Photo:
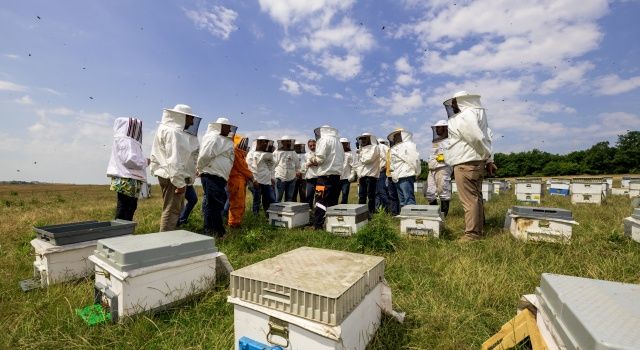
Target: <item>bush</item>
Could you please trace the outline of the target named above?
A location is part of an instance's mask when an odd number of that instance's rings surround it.
[[[395,251],[396,245],[399,239],[399,236],[397,232],[393,227],[391,223],[393,219],[390,215],[381,212],[373,215],[372,219],[360,230],[356,234],[357,249],[361,251],[368,249],[376,251]]]

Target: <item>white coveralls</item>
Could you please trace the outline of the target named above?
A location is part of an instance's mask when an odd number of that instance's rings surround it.
[[[429,171],[427,179],[427,185],[424,194],[428,202],[432,203],[439,198],[442,201],[449,201],[451,198],[451,180],[452,168],[445,163],[446,159],[442,160],[444,152],[449,146],[449,142],[448,138],[433,141],[431,152],[428,161]]]

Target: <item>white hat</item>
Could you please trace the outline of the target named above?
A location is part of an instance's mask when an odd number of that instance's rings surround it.
[[[479,98],[479,95],[470,93],[466,91],[462,90],[454,94],[452,98],[467,97],[474,96],[478,96]]]
[[[268,140],[266,136],[260,135],[262,136],[258,136],[257,139],[258,140]]]
[[[432,125],[433,127],[444,126],[448,126],[448,124],[447,120],[443,120],[445,119],[437,121],[434,125]]]
[[[282,140],[292,140],[292,138],[286,135],[284,136],[283,136],[279,139]]]
[[[339,142],[343,143],[347,143],[350,141],[346,138],[340,138]]]
[[[183,104],[177,104],[173,109],[169,108],[165,108],[165,110],[172,112],[177,113],[188,115],[196,116],[193,112],[190,106]]]
[[[229,121],[229,119],[223,117],[219,117],[219,119],[218,117],[215,123],[230,125],[231,125]]]
[[[362,136],[372,136],[372,134],[368,132],[365,132],[360,135]]]

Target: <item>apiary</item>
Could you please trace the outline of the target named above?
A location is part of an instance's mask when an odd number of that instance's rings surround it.
[[[543,195],[543,183],[541,178],[517,178],[515,186],[515,192],[517,201],[535,203],[539,204]]]
[[[631,180],[629,183],[629,193],[628,193],[630,198],[640,197],[640,179],[636,180]]]
[[[365,225],[367,224],[369,217],[368,207],[364,204],[339,204],[339,205],[328,207],[326,213],[326,231],[335,234],[349,236],[354,234]]]
[[[640,242],[640,208],[635,208],[631,216],[624,219],[623,224],[624,222],[624,232],[628,237],[637,242]]]
[[[551,178],[549,182],[549,195],[569,196],[570,194],[570,187],[571,181],[568,179]]]
[[[603,199],[605,189],[602,178],[576,178],[571,180],[571,202],[574,204],[582,203],[601,204]]]
[[[215,280],[216,272],[216,259],[222,254],[218,252],[212,237],[181,230],[171,231],[99,240],[95,252],[89,258],[95,265],[95,304],[103,305],[109,312],[112,321],[119,321],[125,316],[130,316],[141,312],[160,309],[194,294],[201,292],[209,288]]]
[[[383,300],[384,258],[373,256],[316,248],[302,247],[232,272],[228,302],[234,305],[234,322],[235,348],[241,350],[240,344],[262,344],[258,349],[269,349],[269,344],[287,349],[365,349],[380,324]]]
[[[396,217],[400,218],[401,229],[401,233],[412,235],[431,236],[437,238],[439,237],[443,222],[439,206],[435,205],[407,205],[402,208],[400,214]]]
[[[629,188],[630,183],[632,180],[639,181],[640,181],[640,176],[623,176],[621,180],[621,187],[624,188]]]
[[[549,330],[552,338],[559,349],[575,350],[584,349],[610,350],[635,349],[640,348],[640,337],[637,332],[640,327],[640,285],[569,276],[543,273],[540,284],[536,291],[535,295],[539,304],[538,311],[538,324]]]
[[[37,237],[30,242],[34,250],[36,258],[33,264],[33,278],[21,281],[20,286],[25,291],[36,288],[46,287],[52,284],[65,282],[91,275],[93,271],[93,264],[88,261],[88,257],[92,254],[97,244],[97,239],[108,237],[113,237],[134,234],[136,222],[121,220],[114,220],[106,222],[89,221],[34,227]]]
[[[482,188],[482,196],[484,201],[489,201],[492,197],[494,194],[494,184],[488,181],[484,181],[483,180],[481,190]]]
[[[279,203],[272,203],[267,211],[269,217],[269,221],[272,226],[290,228],[294,228],[304,226],[309,223],[309,207],[307,203],[289,202],[281,202]]]
[[[558,208],[535,207],[515,206],[510,209],[508,217],[505,221],[505,226],[507,226],[513,236],[518,239],[528,241],[541,241],[566,243],[571,239],[572,233],[572,227],[578,223],[573,220],[571,211]]]

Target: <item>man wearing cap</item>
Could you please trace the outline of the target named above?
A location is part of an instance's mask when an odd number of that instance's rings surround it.
[[[344,155],[344,151],[339,141],[339,137],[337,129],[327,125],[314,129],[317,140],[315,155],[308,162],[307,166],[316,166],[318,178],[316,188],[316,204],[314,216],[314,228],[317,230],[324,228],[325,215],[327,208],[338,204],[340,189],[340,178],[343,169]]]
[[[300,166],[297,154],[295,152],[295,139],[291,138],[288,136],[283,136],[278,142],[278,148],[273,154],[275,166],[275,172],[277,195],[277,202],[281,202],[283,199],[288,202],[293,201],[294,191],[295,193],[296,178],[300,171]]]
[[[160,225],[160,231],[168,231],[175,230],[179,217],[186,186],[193,183],[193,174],[188,163],[197,157],[198,150],[191,141],[189,134],[185,131],[195,124],[199,124],[200,118],[196,116],[188,105],[178,104],[172,109],[164,109],[161,121],[156,132],[152,147],[150,158],[150,170],[153,175],[158,177],[163,197],[163,208]]]
[[[492,160],[492,154],[491,139],[485,110],[481,104],[479,95],[474,95],[464,91],[460,91],[443,103],[448,117],[448,126],[449,146],[444,151],[444,158],[447,164],[452,165],[460,199],[465,212],[465,232],[460,241],[472,241],[484,238],[484,210],[482,196],[482,183],[485,170],[490,175],[494,174],[497,169]]]
[[[423,189],[423,193],[430,205],[438,205],[438,197],[440,200],[440,210],[446,218],[449,210],[449,204],[451,196],[451,175],[452,169],[446,162],[444,155],[444,150],[448,148],[449,144],[447,126],[447,120],[441,120],[432,125],[433,136],[431,152],[428,161],[429,171],[427,179],[427,186]]]
[[[359,180],[358,195],[358,204],[368,204],[368,209],[370,214],[374,214],[376,209],[376,190],[379,174],[380,176],[380,150],[378,146],[377,140],[371,133],[364,133],[356,139],[357,150],[356,152],[358,159],[358,176]]]
[[[234,161],[234,150],[233,139],[236,133],[237,127],[231,124],[227,118],[218,118],[215,123],[210,123],[202,141],[202,147],[197,162],[197,169],[200,175],[204,193],[202,208],[204,227],[204,233],[208,235],[215,235],[221,238],[226,232],[223,224],[222,213],[227,198],[226,187],[227,183]]]

